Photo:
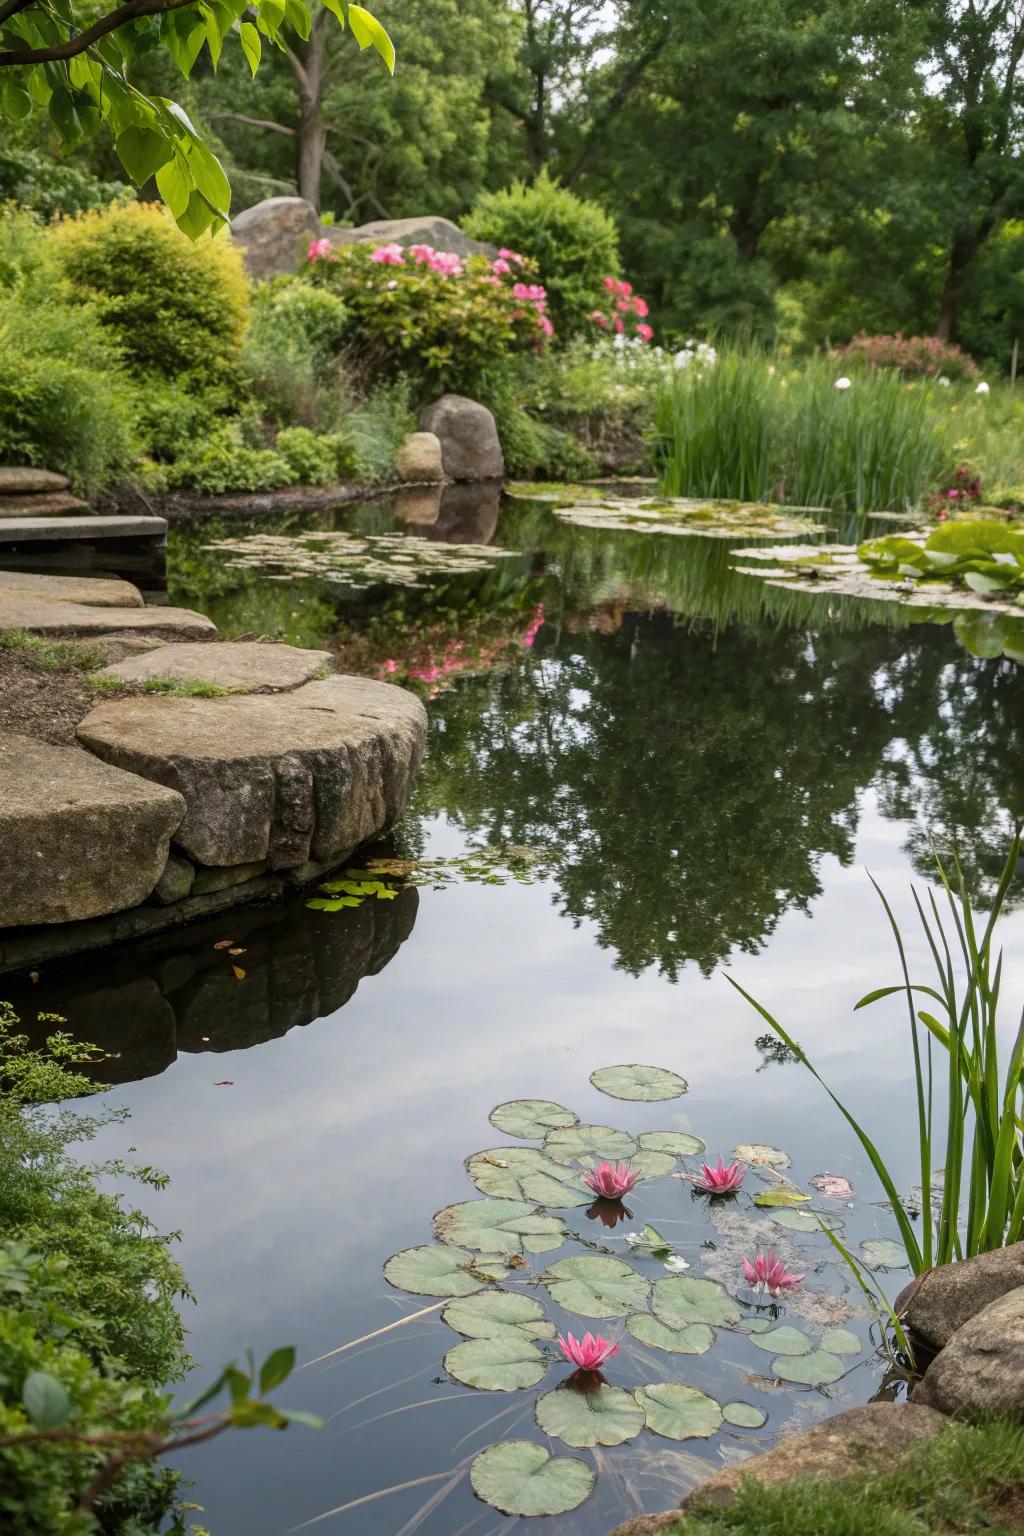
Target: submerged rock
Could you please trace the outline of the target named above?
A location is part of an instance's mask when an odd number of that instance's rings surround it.
[[[896,1308],[915,1335],[932,1350],[943,1349],[956,1332],[993,1301],[1024,1285],[1024,1242],[978,1255],[963,1261],[940,1266],[927,1272],[905,1289],[897,1299]]]
[[[911,1393],[912,1402],[949,1414],[960,1413],[974,1417],[1002,1417],[1024,1422],[1024,1284],[989,1303],[953,1334]]]
[[[452,480],[475,480],[500,479],[504,474],[504,460],[493,415],[487,407],[467,397],[447,393],[423,410],[419,423],[421,431],[435,434],[441,443],[445,478]]]

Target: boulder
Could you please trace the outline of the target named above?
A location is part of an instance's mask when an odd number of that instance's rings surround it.
[[[441,484],[413,487],[401,487],[395,491],[391,499],[391,513],[398,522],[410,525],[428,526],[436,522],[441,512],[443,489]]]
[[[483,405],[466,397],[446,393],[423,410],[419,422],[421,431],[434,433],[440,441],[445,478],[452,480],[500,479],[504,473],[504,462],[500,442],[492,413]]]
[[[293,689],[334,668],[330,652],[304,649],[276,643],[226,641],[215,645],[182,643],[163,647],[115,663],[104,668],[101,675],[126,682],[142,682],[161,680],[210,684],[227,689],[247,691],[256,689],[281,690]]]
[[[142,608],[144,604],[141,592],[130,582],[116,578],[54,575],[40,575],[20,571],[0,570],[0,603],[15,598],[40,600],[46,602],[70,602],[92,607]]]
[[[210,699],[157,695],[109,700],[97,706],[77,727],[80,741],[104,760],[180,792],[187,810],[175,837],[175,845],[197,862],[218,867],[267,861],[272,870],[344,856],[392,823],[406,808],[425,745],[427,716],[419,699],[399,688],[367,679],[337,675],[279,695],[240,694]]]
[[[444,478],[441,443],[433,432],[420,431],[407,434],[395,454],[394,465],[399,477],[404,481],[427,482],[441,482]]]
[[[405,247],[415,244],[427,244],[438,250],[451,251],[463,256],[482,254],[492,258],[497,255],[497,248],[487,243],[472,239],[450,220],[437,216],[423,215],[403,219],[374,221],[352,228],[323,226],[318,233],[335,245],[356,243],[380,245],[395,244]]]
[[[927,1272],[905,1289],[897,1299],[895,1308],[916,1337],[932,1350],[941,1350],[959,1329],[985,1307],[1008,1292],[1024,1285],[1024,1246],[1023,1242],[957,1262],[940,1266]]]
[[[0,591],[0,631],[25,630],[43,636],[85,637],[117,630],[127,630],[192,639],[216,638],[216,625],[204,615],[189,610],[166,606],[116,608],[91,606],[83,603],[19,595]]]
[[[911,1392],[911,1402],[948,1414],[959,1413],[976,1417],[998,1416],[1024,1422],[1024,1285],[992,1301],[956,1331]]]
[[[102,762],[77,748],[59,747],[12,733],[0,737],[0,927],[68,922],[123,910],[147,899],[166,866],[170,838],[184,816],[186,805],[180,793]]]
[[[497,529],[500,515],[502,489],[499,483],[491,481],[447,484],[444,488],[439,515],[428,534],[428,538],[446,543],[486,545],[491,543]]]
[[[191,893],[196,874],[195,866],[188,860],[172,852],[168,856],[166,865],[152,893],[152,899],[161,905],[170,905],[185,899]]]
[[[296,273],[306,256],[309,244],[320,236],[319,216],[311,203],[298,196],[277,196],[263,201],[241,212],[231,223],[231,239],[241,248],[245,267],[251,279],[256,280]]]
[[[28,466],[0,466],[0,496],[65,491],[69,483],[67,476],[46,470]]]

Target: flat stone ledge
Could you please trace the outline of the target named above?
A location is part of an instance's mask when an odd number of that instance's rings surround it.
[[[0,604],[16,599],[27,599],[43,602],[70,602],[92,607],[140,608],[144,606],[142,594],[132,583],[116,578],[54,575],[41,575],[28,572],[0,570]]]
[[[66,490],[69,484],[68,478],[61,474],[31,466],[0,466],[0,496],[40,492],[57,492]]]
[[[24,495],[0,495],[0,520],[28,517],[61,518],[71,515],[93,515],[88,503],[64,490],[50,493],[36,493]]]
[[[217,631],[215,624],[204,615],[185,609],[163,606],[114,608],[93,606],[75,602],[0,593],[0,631],[25,630],[41,636],[80,637],[109,633],[113,630],[127,630],[160,635],[165,634],[192,640],[216,638]]]
[[[115,768],[76,748],[59,747],[14,733],[0,737],[0,928],[58,923],[101,916],[143,902],[154,888],[166,864],[170,839],[185,814],[185,800],[177,792]]]
[[[150,516],[87,515],[52,517],[26,515],[0,519],[0,543],[15,543],[41,541],[74,541],[89,542],[109,538],[148,538],[161,541],[166,537],[167,523],[162,517]]]
[[[225,641],[215,645],[183,643],[138,655],[105,667],[100,675],[127,682],[142,682],[165,679],[183,682],[206,683],[221,687],[246,691],[257,689],[292,690],[333,669],[333,659],[330,652],[304,649],[273,643]]]

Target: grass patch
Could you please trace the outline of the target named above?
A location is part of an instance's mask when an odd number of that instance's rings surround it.
[[[196,679],[152,678],[136,682],[95,673],[86,678],[87,687],[98,693],[114,693],[129,689],[140,689],[143,693],[207,699],[226,696],[247,691],[243,686],[228,687]]]
[[[105,660],[103,653],[98,649],[78,640],[48,640],[24,630],[13,630],[0,633],[0,653],[9,652],[29,660],[46,670],[66,672],[77,671],[87,671],[103,665]]]

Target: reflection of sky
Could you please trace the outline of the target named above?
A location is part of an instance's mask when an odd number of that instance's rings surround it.
[[[556,1098],[588,1119],[633,1130],[692,1127],[715,1153],[741,1141],[773,1141],[791,1153],[798,1182],[823,1169],[844,1173],[873,1200],[877,1195],[858,1145],[819,1086],[797,1065],[766,1068],[752,1042],[766,1027],[718,973],[708,980],[688,966],[675,986],[651,971],[635,978],[613,968],[614,954],[596,947],[594,929],[559,918],[551,887],[510,885],[423,891],[416,928],[391,963],[335,1015],[244,1052],[180,1057],[163,1075],[113,1091],[134,1112],[130,1136],[140,1158],[171,1173],[170,1190],[145,1200],[164,1228],[182,1228],[181,1256],[199,1303],[186,1314],[202,1379],[250,1343],[259,1355],[287,1341],[307,1360],[430,1302],[389,1291],[380,1268],[393,1251],[429,1240],[432,1212],[473,1194],[461,1167],[468,1153],[502,1142],[486,1118],[496,1102],[523,1095]],[[298,1376],[279,1396],[282,1404],[332,1415],[325,1430],[238,1434],[189,1454],[186,1465],[215,1536],[276,1536],[304,1518],[388,1486],[440,1472],[503,1435],[533,1432],[518,1397],[466,1393],[436,1378],[452,1335],[431,1315],[418,1323]],[[880,817],[869,795],[863,803],[855,864],[848,870],[825,858],[812,915],[786,913],[762,954],[736,958],[732,972],[777,1014],[852,1109],[874,1128],[904,1187],[918,1182],[905,1012],[898,998],[853,1016],[856,998],[897,975],[891,935],[864,869],[867,865],[910,921],[903,825]],[[610,1454],[596,1497],[575,1514],[545,1527],[563,1536],[598,1536],[629,1512],[626,1481],[648,1509],[662,1508],[676,1497],[668,1443],[649,1437]],[[663,1105],[623,1105],[595,1092],[587,1077],[596,1066],[634,1060],[673,1067],[690,1081],[688,1097]],[[442,1485],[431,1483],[353,1509],[318,1528],[348,1536],[411,1536],[415,1511]],[[498,1532],[512,1525],[473,1501],[464,1480],[418,1529],[426,1536]],[[708,1383],[724,1371],[730,1396],[743,1396],[750,1348],[730,1338],[700,1362],[672,1360],[664,1375]],[[1024,912],[1005,922],[1007,1020],[1023,983]],[[461,835],[441,823],[432,828],[431,854],[457,851]],[[711,1463],[735,1441],[720,1437],[682,1447]],[[416,1402],[424,1405],[355,1430],[361,1419]],[[98,1151],[124,1152],[125,1132],[105,1132]],[[454,1443],[506,1408],[510,1413],[454,1451]],[[642,1378],[618,1361],[608,1378],[624,1385]],[[909,944],[912,970],[926,970],[924,943]],[[889,1235],[885,1213],[868,1209],[866,1223]],[[629,1199],[638,1225],[647,1218],[642,1191]],[[852,1390],[866,1396],[871,1387],[862,1371]],[[656,1214],[670,1214],[662,1185]],[[680,1189],[678,1218],[692,1208]],[[699,1273],[697,1239],[688,1255]]]

